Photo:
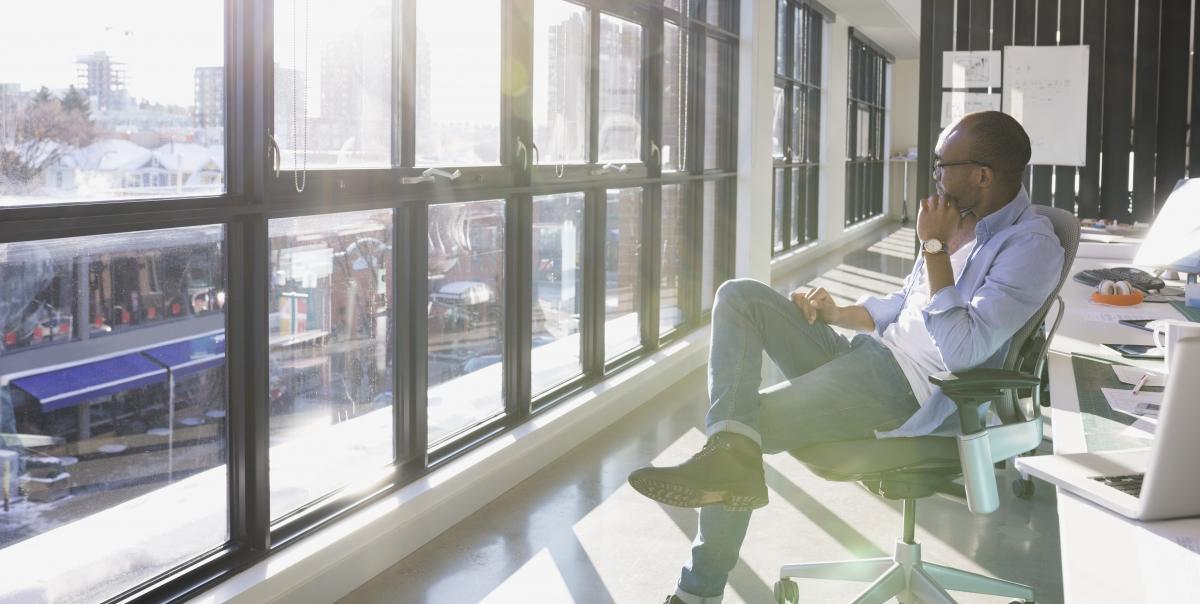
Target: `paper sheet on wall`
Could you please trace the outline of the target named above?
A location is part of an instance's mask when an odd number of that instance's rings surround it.
[[[943,55],[942,88],[998,88],[1001,84],[1001,64],[1002,56],[1000,51],[944,51]]]
[[[1006,46],[1004,50],[1003,73],[1003,109],[1023,125],[1031,140],[1032,152],[1031,164],[1075,166],[1085,166],[1089,46]]]
[[[942,103],[941,126],[945,127],[960,119],[963,115],[977,111],[992,110],[1000,111],[1001,107],[1001,95],[997,93],[972,93],[957,91],[944,91],[942,95]]]

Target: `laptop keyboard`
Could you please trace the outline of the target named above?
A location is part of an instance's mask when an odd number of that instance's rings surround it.
[[[1102,476],[1092,477],[1092,479],[1098,481],[1130,495],[1134,497],[1139,497],[1143,482],[1144,474],[1130,474],[1132,475],[1112,476]]]

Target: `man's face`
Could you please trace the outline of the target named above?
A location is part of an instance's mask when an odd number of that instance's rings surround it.
[[[960,163],[971,159],[969,133],[959,128],[955,128],[940,140],[935,150],[933,177],[938,194],[956,199],[960,206],[971,206],[978,202],[979,194],[976,170],[981,169],[979,165],[971,163]]]

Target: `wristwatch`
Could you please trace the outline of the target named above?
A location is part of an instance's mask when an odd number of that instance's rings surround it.
[[[921,248],[922,252],[928,254],[937,254],[945,252],[945,247],[942,241],[932,238],[921,242]]]

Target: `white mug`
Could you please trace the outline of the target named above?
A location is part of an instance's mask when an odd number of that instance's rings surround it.
[[[1170,350],[1181,337],[1200,337],[1200,323],[1171,319],[1160,319],[1148,323],[1147,327],[1152,330],[1155,347],[1163,351],[1164,363],[1169,371],[1170,365]]]

